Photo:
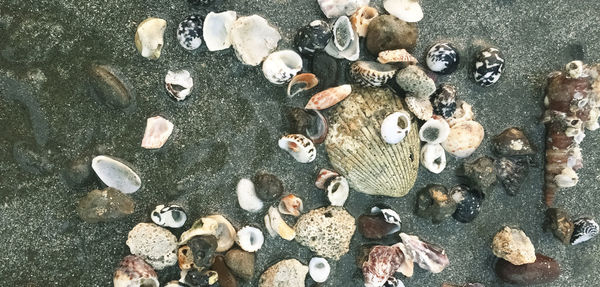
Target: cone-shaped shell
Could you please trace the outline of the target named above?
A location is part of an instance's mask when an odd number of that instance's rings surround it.
[[[351,187],[360,192],[373,195],[381,195],[395,197],[401,197],[407,194],[414,184],[417,176],[419,161],[419,140],[417,123],[413,121],[411,130],[403,141],[392,146],[383,141],[380,135],[380,126],[386,116],[394,112],[405,110],[400,99],[393,94],[389,89],[376,88],[363,88],[353,85],[351,94],[334,109],[330,117],[330,130],[325,143],[327,152],[331,163],[335,170],[346,177]]]

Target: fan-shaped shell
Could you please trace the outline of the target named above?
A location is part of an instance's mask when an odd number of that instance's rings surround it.
[[[395,145],[388,144],[380,138],[380,126],[386,116],[396,111],[405,110],[400,99],[388,89],[361,88],[353,85],[351,94],[334,109],[330,117],[330,131],[325,142],[328,155],[332,166],[349,181],[351,187],[360,192],[373,195],[381,195],[395,197],[401,197],[407,194],[414,184],[416,179],[419,161],[419,145],[418,128],[416,122],[412,122],[411,130],[403,141]]]

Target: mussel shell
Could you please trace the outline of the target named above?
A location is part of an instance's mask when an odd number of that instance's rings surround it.
[[[351,65],[350,74],[353,80],[359,84],[365,87],[379,87],[383,85],[389,81],[393,77],[396,72],[397,68],[391,65],[387,64],[382,64],[377,62],[367,61],[356,61]]]
[[[599,226],[593,219],[589,218],[579,218],[573,222],[574,226],[574,230],[571,239],[571,244],[574,245],[587,241],[595,237],[599,234],[600,230]]]
[[[319,144],[325,141],[328,130],[328,124],[326,118],[317,110],[296,108],[292,108],[288,114],[288,118],[290,126],[290,134],[303,134],[312,140],[314,144]]]

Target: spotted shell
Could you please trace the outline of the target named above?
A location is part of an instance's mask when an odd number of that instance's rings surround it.
[[[379,87],[383,85],[393,77],[397,69],[391,65],[368,61],[355,61],[351,66],[350,74],[354,81],[361,85],[365,87]]]
[[[373,195],[381,195],[395,197],[401,197],[407,194],[414,184],[416,179],[419,162],[419,144],[418,129],[416,122],[412,122],[411,130],[403,141],[395,145],[390,145],[383,141],[379,134],[381,123],[389,113],[405,110],[400,99],[388,89],[361,88],[357,86],[353,86],[351,94],[340,104],[333,111],[330,118],[330,131],[325,142],[327,152],[332,166],[349,181],[351,187],[360,192]]]

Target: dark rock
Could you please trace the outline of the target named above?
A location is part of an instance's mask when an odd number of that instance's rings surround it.
[[[519,265],[514,265],[503,259],[498,260],[495,267],[496,275],[504,282],[521,286],[525,286],[552,282],[558,278],[560,274],[560,268],[558,262],[551,258],[538,253],[536,256],[536,260],[534,263]]]
[[[75,160],[69,163],[67,167],[62,172],[64,178],[68,184],[74,187],[80,187],[85,185],[90,182],[93,178],[93,171],[91,167],[91,157],[82,157]]]
[[[15,143],[13,147],[13,157],[20,169],[26,172],[36,175],[43,175],[51,173],[55,166],[50,162],[48,158],[36,151],[35,151],[33,147],[25,142],[21,141]]]
[[[516,195],[520,190],[521,185],[527,176],[529,171],[529,163],[527,159],[521,158],[509,158],[503,157],[495,161],[495,166],[498,178],[503,185],[506,191],[510,195]]]
[[[385,208],[374,207],[370,213],[361,215],[357,220],[358,224],[357,223],[358,230],[365,238],[374,239],[380,239],[386,236],[400,231],[401,225],[398,214],[393,210]]]
[[[522,130],[516,127],[512,127],[506,129],[500,134],[492,138],[492,148],[494,152],[500,156],[510,157],[511,156],[519,156],[530,155],[535,154],[536,150],[532,147],[529,140]]]
[[[412,50],[415,48],[418,35],[417,25],[414,23],[408,23],[397,18],[391,15],[384,15],[374,18],[369,25],[366,38],[367,40],[367,48],[370,53],[376,56],[380,51],[400,49]]]
[[[255,257],[254,253],[252,253],[237,249],[234,249],[227,252],[225,256],[225,261],[226,265],[230,268],[231,272],[242,279],[247,281],[251,281],[253,279],[255,270]]]
[[[279,198],[282,194],[284,190],[283,184],[281,180],[276,176],[272,174],[264,172],[259,172],[254,176],[253,181],[255,188],[257,196],[261,199],[265,201],[271,201]]]
[[[105,222],[112,221],[122,218],[134,212],[135,204],[132,199],[118,190],[110,187],[103,190],[93,190],[80,200],[77,208],[77,212],[80,218],[89,223]]]
[[[322,50],[326,47],[333,34],[331,28],[327,22],[320,20],[315,20],[309,24],[299,29],[294,39],[294,45],[298,51],[302,54],[310,55],[317,51]]]
[[[487,156],[483,156],[471,162],[465,162],[463,166],[464,171],[464,175],[468,178],[470,184],[478,189],[485,190],[495,184],[497,180],[496,175],[494,164],[494,160]]]
[[[226,266],[224,257],[221,255],[216,255],[214,263],[211,269],[215,270],[218,274],[218,282],[221,287],[237,287],[238,285],[237,280],[227,266]]]
[[[544,230],[548,231],[552,231],[555,237],[565,244],[570,244],[572,233],[573,235],[573,223],[570,219],[566,211],[560,208],[550,208],[546,210],[546,219],[544,223]]]
[[[416,213],[418,216],[426,218],[431,218],[433,223],[437,224],[442,222],[446,218],[451,216],[456,211],[457,203],[452,198],[444,186],[435,184],[431,184],[418,192],[417,196]]]
[[[196,269],[192,269],[187,272],[184,279],[184,283],[192,287],[219,286],[218,281],[218,272],[211,270],[206,270],[200,271]]]
[[[199,268],[205,267],[205,268],[209,267],[213,265],[216,251],[218,245],[216,236],[211,235],[199,235],[191,238],[187,243],[193,255],[195,267],[196,266]]]
[[[459,185],[454,187],[450,190],[450,194],[454,201],[457,202],[457,206],[456,211],[452,214],[453,218],[460,222],[464,223],[468,223],[474,220],[478,215],[480,213],[481,205],[484,199],[484,194],[476,189],[472,189],[465,185]]]
[[[109,107],[122,110],[130,113],[135,107],[135,95],[132,91],[128,82],[121,72],[111,66],[93,64],[90,70],[90,92],[92,97]]]
[[[315,89],[318,90],[324,90],[336,86],[341,75],[341,70],[338,65],[337,60],[323,52],[319,52],[314,55],[312,63],[312,73],[319,79],[319,83]]]

